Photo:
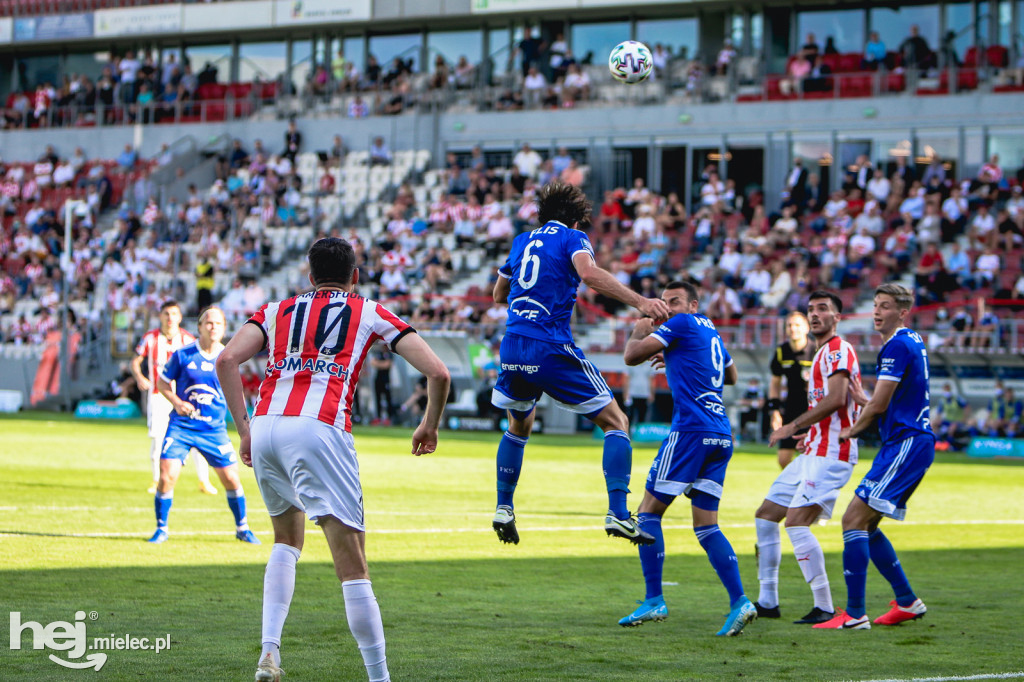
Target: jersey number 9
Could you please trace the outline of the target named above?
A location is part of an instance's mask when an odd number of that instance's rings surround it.
[[[724,381],[725,360],[721,340],[717,336],[712,338],[710,350],[711,363],[717,374],[711,376],[711,383],[714,388],[722,388]]]

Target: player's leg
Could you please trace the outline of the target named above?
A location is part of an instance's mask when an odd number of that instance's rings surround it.
[[[199,489],[201,493],[215,495],[218,493],[217,489],[211,484],[209,471],[210,467],[207,461],[201,455],[194,458],[196,472],[199,483]]]
[[[147,427],[151,442],[150,454],[153,484],[147,492],[155,495],[159,484],[161,463],[161,455],[164,445],[164,440],[169,422],[170,413],[172,409],[171,404],[161,394],[147,393]]]
[[[757,541],[755,548],[758,565],[759,595],[755,605],[760,618],[779,618],[778,575],[781,562],[781,536],[778,524],[785,518],[786,507],[766,498],[755,513],[755,525]]]
[[[289,507],[285,512],[271,517],[274,534],[274,542],[266,568],[264,582],[262,630],[262,646],[256,680],[263,682],[277,682],[281,676],[281,660],[280,651],[282,631],[289,611],[294,592],[297,560],[300,556],[304,541],[304,512],[294,507]]]
[[[718,525],[719,497],[702,491],[694,491],[691,496],[691,504],[694,532],[720,580],[728,592],[730,603],[730,612],[723,626],[718,632],[717,636],[736,636],[751,622],[757,617],[757,609],[744,594],[738,564],[738,560],[732,547]]]
[[[381,682],[390,680],[386,662],[385,640],[380,610],[369,579],[364,546],[365,535],[362,531],[351,528],[332,516],[321,516],[316,520],[323,530],[330,548],[337,575],[342,585],[348,624],[362,655],[370,682]]]
[[[250,530],[247,520],[247,508],[245,495],[239,477],[237,464],[232,463],[226,466],[213,466],[225,490],[227,503],[234,517],[236,529],[236,539],[251,544],[262,544]]]
[[[660,494],[648,488],[638,509],[638,525],[646,533],[654,537],[654,543],[638,545],[640,562],[645,584],[645,600],[636,602],[640,605],[630,614],[619,620],[621,626],[635,626],[647,621],[662,621],[669,615],[664,599],[662,581],[665,552],[664,536],[662,530],[662,518],[675,496]]]
[[[780,468],[785,469],[792,461],[796,453],[795,448],[779,448],[777,452],[777,460]]]
[[[803,575],[812,592],[814,603],[812,610],[806,615],[794,623],[801,624],[814,624],[824,622],[832,618],[835,614],[828,576],[825,567],[824,555],[818,540],[810,528],[820,516],[821,508],[816,505],[792,507],[786,513],[786,530],[792,544],[795,557]]]
[[[632,464],[632,449],[629,434],[629,420],[613,399],[590,419],[604,432],[604,441],[602,465],[609,499],[609,514],[620,520],[628,520],[631,516],[626,504]]]
[[[503,435],[498,447],[496,462],[497,478],[497,504],[492,526],[502,543],[518,544],[519,537],[515,522],[514,505],[513,497],[521,471],[525,447],[535,419],[535,409],[525,412],[509,409],[507,413],[508,417],[508,429]]]
[[[170,510],[173,503],[173,491],[180,473],[183,459],[189,447],[181,443],[180,439],[169,433],[165,440],[160,462],[160,472],[154,499],[154,505],[156,520],[156,530],[148,542],[157,544],[166,541],[168,537],[168,519]]]

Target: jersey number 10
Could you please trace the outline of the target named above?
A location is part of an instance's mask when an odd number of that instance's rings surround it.
[[[337,355],[344,347],[345,342],[351,317],[351,307],[345,302],[335,302],[324,306],[320,311],[314,341],[315,347],[321,355]],[[294,312],[288,352],[292,354],[303,352],[303,331],[308,303],[301,302],[284,310],[285,317]]]

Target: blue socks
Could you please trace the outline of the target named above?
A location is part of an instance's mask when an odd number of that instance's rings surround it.
[[[248,529],[246,514],[246,502],[243,489],[241,487],[235,490],[226,490],[227,503],[233,514],[235,519],[236,527],[239,531]]]
[[[603,472],[605,477],[609,499],[609,509],[614,516],[619,519],[626,519],[630,517],[626,502],[631,471],[632,457],[631,441],[625,432],[617,430],[612,430],[605,432],[603,454]]]
[[[524,451],[528,438],[517,436],[506,431],[499,444],[497,452],[497,505],[513,507],[513,497],[522,466]]]
[[[662,516],[648,513],[639,513],[638,518],[638,524],[640,528],[655,537],[656,541],[652,545],[639,545],[639,555],[646,588],[646,600],[661,596],[663,592],[662,583],[665,548],[662,526]]]
[[[906,607],[910,605],[917,599],[904,573],[891,543],[881,530],[877,529],[869,535],[869,542],[870,558],[880,572],[892,586],[898,605]]]
[[[847,613],[851,618],[859,618],[865,615],[866,578],[870,552],[868,535],[867,531],[859,530],[850,530],[843,533],[844,545],[843,558],[844,574],[848,592]],[[891,544],[888,550],[892,551]]]
[[[714,525],[695,527],[694,531],[702,547],[705,551],[712,565],[729,594],[731,609],[744,595],[738,564],[738,560],[729,542],[721,532],[719,526]]]
[[[157,526],[158,529],[167,529],[169,512],[173,502],[173,492],[163,493],[157,492],[154,498],[154,503]]]

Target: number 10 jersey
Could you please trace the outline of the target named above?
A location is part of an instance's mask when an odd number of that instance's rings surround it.
[[[593,248],[586,234],[556,221],[550,221],[543,226],[518,236],[514,239],[508,259],[498,270],[498,275],[509,280],[508,317],[506,332],[562,345],[574,343],[570,323],[581,280],[572,263],[573,256],[582,251],[594,257]]]
[[[264,305],[247,322],[258,326],[264,333],[269,356],[254,415],[308,416],[351,432],[351,406],[363,363],[373,344],[380,339],[394,347],[401,336],[414,331],[412,327],[378,303],[354,294],[341,291],[316,291]]]

